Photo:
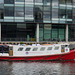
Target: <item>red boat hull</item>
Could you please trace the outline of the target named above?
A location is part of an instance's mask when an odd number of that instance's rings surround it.
[[[26,57],[22,57],[16,56],[18,57],[14,56],[0,56],[0,60],[4,60],[13,61],[23,61],[21,60],[26,61],[51,61],[56,60],[56,61],[60,60],[58,61],[63,60],[75,60],[75,50],[73,50],[67,53],[64,53],[55,55],[51,55],[39,56]]]

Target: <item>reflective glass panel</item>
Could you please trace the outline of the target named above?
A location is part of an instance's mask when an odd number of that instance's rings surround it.
[[[51,0],[44,0],[44,5],[50,5]]]
[[[32,3],[33,3],[34,0],[25,0],[25,2]]]
[[[44,21],[43,20],[43,11],[42,13],[43,9],[43,6],[39,5],[40,6],[36,5],[34,9],[34,11],[35,21],[40,22]]]
[[[14,4],[14,0],[4,0],[4,4]]]
[[[59,9],[59,18],[66,19],[66,9]]]
[[[66,0],[59,0],[60,2],[60,4],[65,4],[66,2]]]
[[[44,28],[43,30],[43,24],[40,24],[39,27],[39,34],[40,32],[39,36],[39,40],[42,41],[43,41],[43,32]]]
[[[72,4],[72,0],[66,0],[66,2],[69,6],[70,5]]]
[[[75,23],[75,8],[73,8],[73,23]]]
[[[33,18],[33,7],[27,7],[26,5],[25,10],[25,18],[30,18],[28,19]]]
[[[50,12],[43,12],[43,20],[46,21],[50,21]]]
[[[44,41],[50,41],[51,39],[51,24],[44,24]]]
[[[3,19],[4,15],[4,3],[3,5],[4,1],[2,0],[0,0],[0,19]]]
[[[57,8],[53,8],[52,11],[52,18],[58,18],[58,9]]]
[[[5,10],[5,16],[14,16],[14,7],[5,7],[4,12]]]
[[[52,7],[57,8],[58,6],[58,0],[52,0]]]
[[[42,0],[35,0],[35,3],[42,3]]]
[[[15,0],[15,2],[24,2],[26,0]]]
[[[4,5],[4,1],[2,0],[0,0],[0,9],[3,9]]]
[[[3,19],[4,17],[4,11],[2,10],[0,10],[0,19]]]
[[[72,19],[72,10],[67,9],[66,14],[67,12],[66,17],[68,19]]]
[[[18,17],[24,17],[24,7],[15,7],[15,16]]]
[[[50,11],[50,6],[44,6],[44,11]]]

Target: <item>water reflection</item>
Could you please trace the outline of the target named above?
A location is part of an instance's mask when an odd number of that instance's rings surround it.
[[[0,61],[0,75],[75,75],[75,61],[73,62],[12,62]]]

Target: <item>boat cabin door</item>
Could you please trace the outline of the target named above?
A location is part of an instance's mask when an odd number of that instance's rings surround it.
[[[61,45],[61,50],[62,54],[64,52],[69,52],[69,45]]]
[[[13,46],[9,46],[9,56],[13,56]]]
[[[65,52],[65,45],[61,45],[61,51],[62,53]]]

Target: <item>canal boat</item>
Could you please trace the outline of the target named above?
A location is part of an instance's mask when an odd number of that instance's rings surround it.
[[[53,44],[43,45],[37,44],[27,45],[23,45],[25,44],[21,45],[20,44],[18,45],[0,45],[0,60],[16,61],[56,61],[71,60],[75,60],[75,50],[70,50],[69,45],[70,44],[64,43],[62,44]]]

